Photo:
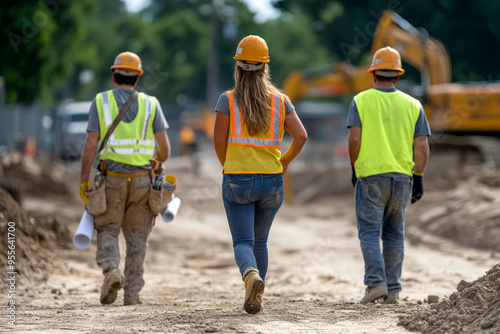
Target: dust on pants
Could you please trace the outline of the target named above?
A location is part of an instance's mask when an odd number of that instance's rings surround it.
[[[115,268],[119,270],[120,256],[118,238],[121,227],[126,241],[126,255],[124,277],[124,283],[125,297],[137,297],[145,283],[143,277],[145,260],[149,236],[154,224],[154,216],[148,205],[148,198],[151,181],[149,175],[130,178],[117,177],[106,175],[106,188],[107,212],[102,215],[95,217],[95,228],[97,232],[97,250],[96,259],[97,263],[102,269],[104,274]]]

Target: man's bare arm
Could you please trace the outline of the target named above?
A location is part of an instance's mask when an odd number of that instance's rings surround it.
[[[427,136],[422,136],[414,138],[415,156],[415,163],[414,172],[419,174],[423,174],[429,157],[429,147],[428,143]]]
[[[162,162],[166,161],[169,158],[171,150],[171,146],[169,140],[166,130],[163,130],[156,133],[155,132],[155,136],[158,146],[158,150],[156,153],[155,158]]]
[[[361,142],[361,128],[353,126],[349,127],[350,133],[348,140],[348,144],[350,160],[351,164],[354,165],[359,155],[360,148]]]
[[[81,165],[81,183],[88,182],[89,178],[90,171],[94,160],[100,136],[99,132],[87,131],[87,137],[84,146],[82,154]]]

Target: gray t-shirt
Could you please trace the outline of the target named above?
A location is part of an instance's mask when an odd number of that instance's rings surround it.
[[[431,136],[431,131],[428,122],[426,118],[425,112],[422,106],[420,106],[420,113],[415,126],[415,131],[414,138],[422,136]],[[346,127],[349,128],[352,126],[361,128],[362,126],[357,106],[353,98],[350,106],[347,120]],[[378,90],[385,92],[394,92],[397,90],[394,88],[375,88]]]
[[[224,93],[222,93],[219,98],[216,105],[215,110],[216,111],[221,112],[229,116],[230,112],[229,100],[227,95]],[[295,109],[292,103],[288,101],[285,101],[285,116],[289,115],[289,114],[295,110]]]
[[[165,118],[159,100],[156,103],[156,108],[155,117],[153,121],[153,132],[156,133],[165,130],[169,128],[168,124]],[[114,171],[132,172],[141,169],[150,169],[149,165],[143,166],[133,166],[116,162],[111,160],[106,160],[107,169]],[[89,120],[87,128],[87,131],[100,133],[100,128],[96,103],[95,98],[91,105],[89,113]],[[120,110],[134,91],[135,90],[123,89],[113,89],[113,93],[117,103],[118,110]],[[125,114],[121,122],[130,123],[135,119],[138,111],[138,102],[136,97],[136,99]]]

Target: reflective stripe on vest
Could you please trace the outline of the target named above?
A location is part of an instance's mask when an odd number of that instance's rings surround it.
[[[139,145],[150,146],[154,146],[154,141],[152,140],[144,140],[132,139],[114,140],[108,139],[107,144],[108,145],[114,146],[121,145]]]
[[[149,145],[154,145],[154,141],[150,141],[146,140],[147,131],[148,125],[152,112],[152,108],[151,97],[147,96],[145,100],[145,111],[146,115],[144,119],[144,123],[143,127],[141,140],[132,139],[116,140],[115,137],[115,133],[113,132],[107,141],[107,145]],[[106,128],[110,127],[114,119],[111,115],[108,94],[102,94],[103,110]]]
[[[282,122],[281,117],[281,105],[279,96],[272,94],[271,97],[272,110],[271,108],[271,121],[270,138],[259,138],[248,136],[244,136],[243,132],[244,132],[243,128],[244,124],[237,97],[232,92],[228,92],[228,95],[230,107],[230,115],[232,127],[230,134],[229,134],[227,143],[237,145],[239,144],[246,145],[264,147],[280,147],[282,143],[282,135],[280,138],[280,126]]]
[[[228,137],[228,141],[226,141],[230,144],[238,144],[254,146],[265,147],[277,147],[281,146],[282,141],[280,140],[272,140],[255,138],[241,137]]]
[[[143,140],[146,139],[148,125],[152,111],[152,104],[150,98],[151,97],[148,97],[145,102],[145,109],[146,115],[144,120],[144,124],[142,134],[142,138]],[[154,146],[154,141],[153,144]]]
[[[139,148],[133,149],[135,148],[121,148],[106,146],[106,148],[104,148],[102,152],[104,153],[111,152],[119,154],[147,154],[151,156],[154,154],[154,149],[149,149]]]
[[[110,127],[112,123],[112,119],[111,117],[109,101],[107,92],[102,95],[103,110],[105,121],[106,128],[108,128]],[[109,139],[114,139],[114,132],[110,135]]]
[[[137,100],[137,113],[135,117],[132,121],[128,122],[121,121],[117,126],[107,142],[104,148],[100,153],[100,160],[112,160],[118,162],[135,166],[139,166],[148,165],[154,153],[155,145],[152,124],[156,110],[156,99],[143,93],[139,93]],[[100,129],[100,138],[104,137],[107,131],[119,113],[115,97],[112,90],[97,94],[96,103],[99,117]]]

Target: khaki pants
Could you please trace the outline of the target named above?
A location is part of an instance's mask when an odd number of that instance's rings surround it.
[[[148,205],[148,198],[151,180],[149,175],[130,178],[117,177],[106,175],[106,190],[107,212],[102,215],[95,217],[95,227],[97,231],[97,243],[98,247],[96,257],[97,264],[102,268],[104,274],[115,268],[119,269],[120,257],[118,237],[121,228],[126,241],[126,255],[124,277],[124,283],[125,297],[138,297],[145,282],[143,278],[145,259],[149,236],[154,224],[154,216]]]

